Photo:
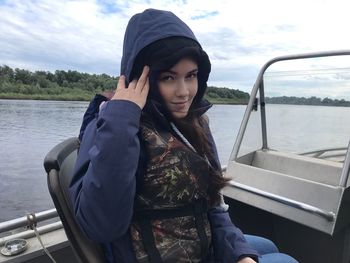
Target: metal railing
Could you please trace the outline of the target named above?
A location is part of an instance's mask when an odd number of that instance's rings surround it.
[[[285,204],[291,207],[297,208],[313,214],[315,214],[323,217],[329,221],[334,221],[336,217],[334,212],[328,211],[323,210],[317,207],[301,202],[288,198],[268,192],[259,189],[243,184],[232,181],[228,183],[233,187],[261,196],[280,203]]]
[[[315,150],[306,152],[298,153],[301,155],[308,156],[321,159],[328,159],[334,157],[344,157],[341,161],[344,162],[345,157],[346,151],[347,151],[347,147],[339,147],[337,148],[330,148]]]
[[[3,233],[9,232],[9,234],[4,236],[0,238],[0,246],[4,245],[6,241],[13,239],[20,238],[28,238],[36,236],[34,230],[30,229],[30,225],[34,222],[29,220],[28,218],[35,219],[35,224],[46,220],[51,219],[58,217],[58,213],[57,213],[56,209],[50,209],[41,212],[35,213],[31,213],[26,216],[2,222],[0,222],[0,234]],[[62,223],[59,219],[59,221],[38,227],[37,226],[37,231],[41,234],[56,230],[62,228]],[[10,232],[19,228],[24,228],[26,227],[28,229],[14,234]]]
[[[17,228],[22,227],[28,226],[28,216],[24,216],[19,218],[13,219],[8,221],[0,222],[0,233],[12,230]],[[51,209],[40,212],[32,214],[35,216],[37,222],[45,221],[45,220],[54,218],[58,216],[56,209]]]

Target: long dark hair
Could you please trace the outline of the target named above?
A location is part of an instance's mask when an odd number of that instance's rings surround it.
[[[230,179],[223,177],[222,170],[216,155],[215,145],[210,133],[208,119],[206,115],[203,115],[199,112],[200,104],[203,100],[202,94],[197,93],[186,117],[182,119],[178,119],[174,118],[167,108],[158,90],[157,83],[158,76],[161,71],[154,71],[150,77],[150,83],[152,91],[150,92],[147,103],[143,111],[146,112],[152,116],[154,113],[152,105],[152,100],[158,111],[162,113],[169,122],[173,122],[180,131],[194,148],[199,155],[208,160],[209,164],[208,192],[209,202],[210,205],[217,205],[221,199],[220,191],[227,183]]]
[[[151,103],[160,105],[157,109],[161,111],[169,121],[174,122],[181,132],[201,156],[208,159],[210,164],[208,192],[210,205],[215,205],[221,200],[220,191],[226,184],[228,180],[223,177],[221,168],[215,155],[214,145],[209,141],[209,127],[205,118],[200,114],[196,110],[203,99],[207,85],[206,83],[208,79],[211,68],[209,57],[201,47],[197,41],[184,37],[169,37],[154,42],[143,49],[137,56],[130,76],[130,80],[141,75],[142,69],[144,65],[148,65],[152,68],[149,75],[150,89],[146,105],[143,111],[146,112],[152,109]],[[169,69],[183,58],[188,58],[196,62],[198,66],[198,90],[190,108],[189,114],[186,118],[179,120],[173,118],[171,114],[167,109],[158,89],[158,78],[160,73]]]
[[[215,155],[214,142],[210,142],[209,137],[209,125],[208,120],[206,116],[199,116],[193,113],[194,112],[189,112],[189,114],[186,118],[178,120],[174,120],[175,124],[181,132],[196,150],[198,154],[207,159],[209,163],[208,193],[209,201],[210,205],[217,205],[221,200],[220,190],[226,185],[229,180],[228,178],[223,177],[222,170],[217,159]]]

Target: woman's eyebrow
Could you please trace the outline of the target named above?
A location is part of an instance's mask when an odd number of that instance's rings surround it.
[[[198,72],[198,68],[196,68],[188,72],[188,75],[190,73],[194,73]]]
[[[175,71],[173,71],[170,69],[168,70],[166,70],[161,73],[161,74],[166,73],[170,73],[176,75],[179,73]],[[198,71],[198,68],[194,68],[196,69],[191,70],[185,74],[189,74],[194,73]]]

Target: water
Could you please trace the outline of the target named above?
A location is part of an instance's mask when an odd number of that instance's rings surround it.
[[[0,100],[0,222],[20,216],[24,216],[28,212],[36,212],[54,207],[48,192],[46,180],[46,174],[43,167],[43,160],[47,152],[56,144],[69,137],[76,136],[79,131],[80,121],[87,106],[87,102],[65,102],[41,101]]]
[[[46,180],[46,174],[43,167],[43,160],[48,151],[54,146],[63,140],[78,134],[82,118],[88,104],[87,102],[30,101],[20,100],[0,100],[0,212],[0,222],[24,215],[28,212],[36,212],[54,207],[48,192]],[[219,106],[215,105],[209,112],[213,132],[218,139],[220,158],[228,160],[234,137],[244,112],[245,106]],[[233,123],[225,122],[226,126],[220,129],[221,122],[232,114]]]
[[[43,167],[43,159],[49,150],[64,139],[78,135],[82,118],[88,104],[87,102],[26,101],[18,100],[0,100],[0,222],[22,216],[29,212],[38,212],[54,207],[48,192],[46,180],[46,174]],[[347,145],[350,132],[350,108],[317,107],[307,106],[275,105],[267,108],[269,140],[274,147],[284,149],[292,145],[291,151],[302,151],[310,141],[310,148],[319,148],[320,142],[328,142],[321,146]],[[245,110],[245,106],[239,105],[214,105],[208,112],[212,132],[215,139],[222,164],[226,164],[228,160]],[[261,138],[259,126],[253,125],[253,138]],[[320,115],[320,121],[316,121],[315,115]],[[303,142],[299,145],[295,142],[299,142],[301,137]],[[259,117],[259,112],[253,114]],[[281,117],[281,122],[275,121]]]

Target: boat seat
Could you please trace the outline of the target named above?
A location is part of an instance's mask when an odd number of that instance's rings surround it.
[[[47,179],[49,191],[65,230],[67,237],[71,244],[73,250],[80,261],[84,263],[99,263],[106,262],[102,249],[98,244],[91,241],[86,237],[80,229],[76,221],[70,200],[68,190],[73,174],[73,170],[77,155],[79,144],[78,138],[70,138],[55,146],[46,156],[44,160],[44,166],[48,177]]]

